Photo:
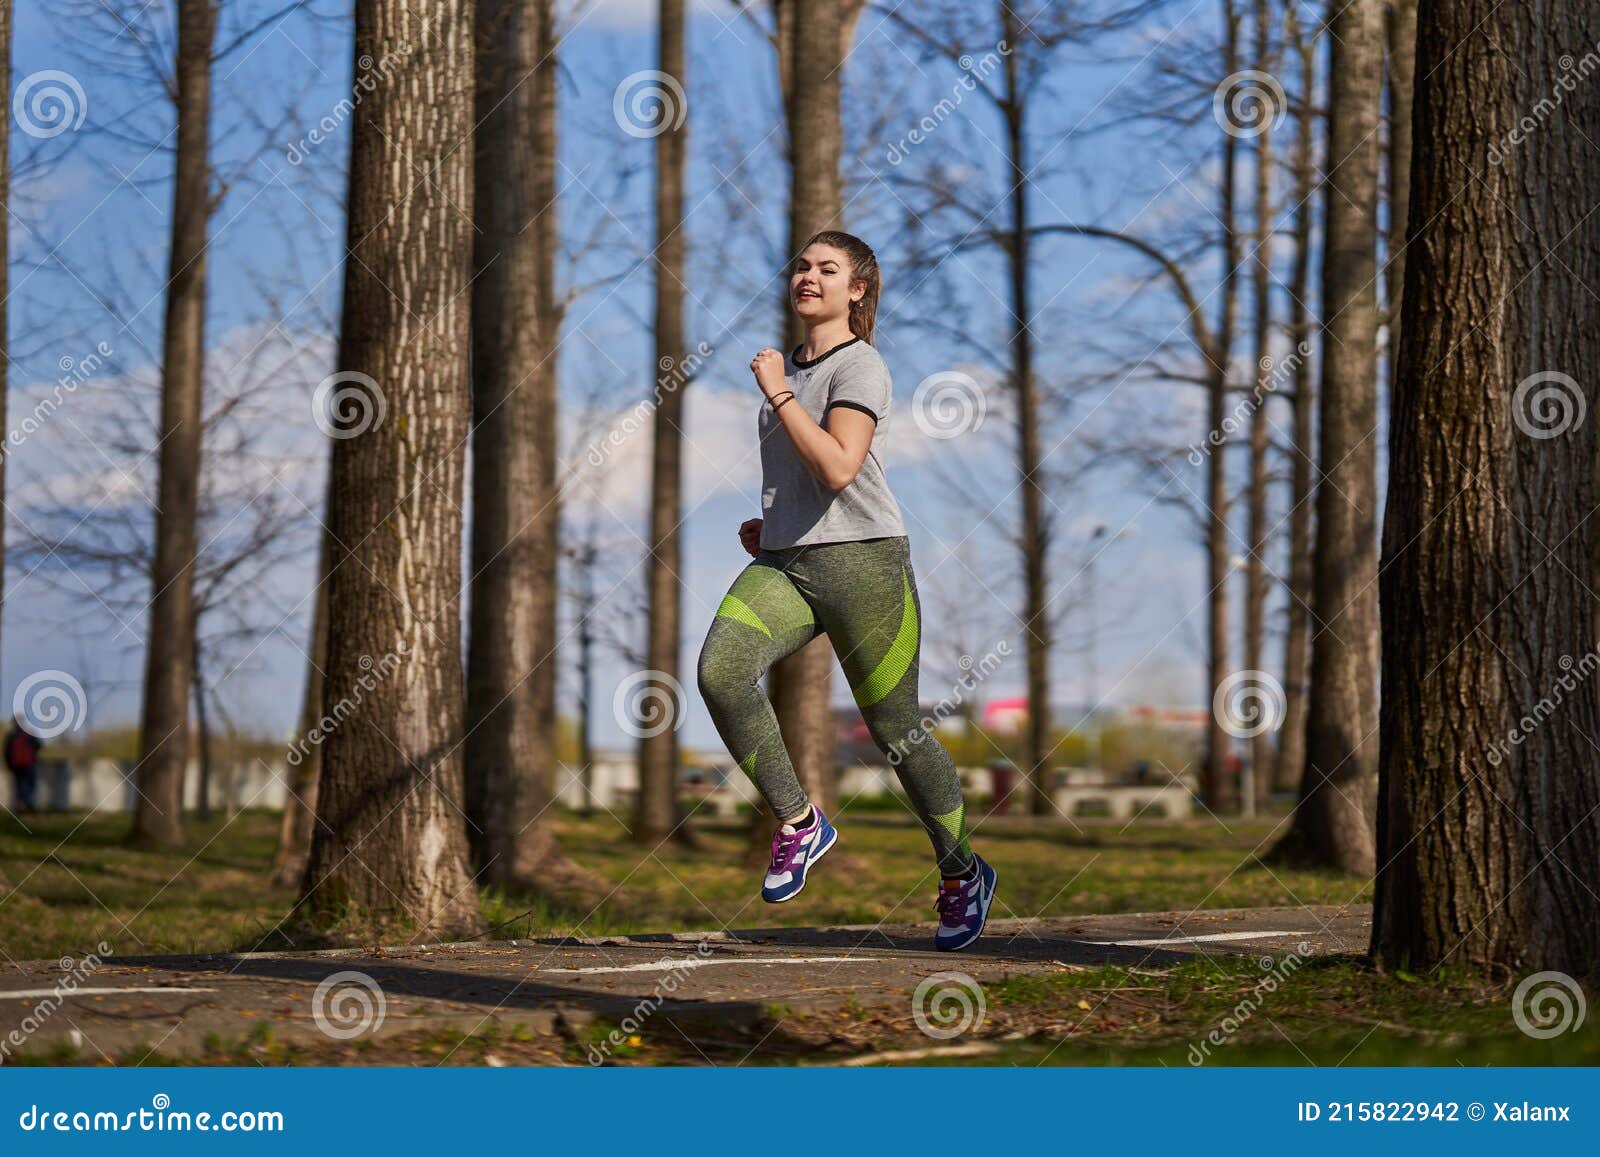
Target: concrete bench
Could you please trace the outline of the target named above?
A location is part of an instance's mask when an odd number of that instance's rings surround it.
[[[1187,788],[1178,783],[1160,784],[1070,784],[1058,786],[1051,795],[1054,806],[1063,816],[1074,817],[1088,803],[1104,804],[1113,819],[1127,821],[1135,818],[1159,815],[1169,819],[1189,818],[1193,811],[1193,796]]]

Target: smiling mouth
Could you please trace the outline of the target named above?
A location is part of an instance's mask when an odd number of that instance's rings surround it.
[[[796,294],[796,300],[811,299],[816,299],[820,300],[820,294],[807,290],[802,290]]]

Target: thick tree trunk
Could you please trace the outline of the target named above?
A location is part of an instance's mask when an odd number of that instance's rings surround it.
[[[461,806],[464,697],[459,610],[464,454],[470,415],[468,367],[472,219],[473,35],[472,0],[357,0],[355,56],[402,61],[353,114],[343,316],[338,364],[344,373],[366,375],[386,403],[382,414],[370,396],[364,432],[345,430],[334,446],[330,528],[338,547],[330,579],[327,703],[351,706],[327,739],[304,909],[307,924],[337,937],[391,935],[437,940],[476,934],[484,927],[469,869]],[[368,391],[358,378],[347,387]]]
[[[647,659],[651,693],[660,704],[669,704],[670,725],[646,727],[639,739],[639,792],[632,833],[636,840],[653,845],[673,835],[686,836],[677,800],[679,752],[678,733],[685,705],[677,701],[681,623],[682,424],[686,245],[683,225],[687,122],[677,123],[679,109],[673,100],[663,103],[656,139],[655,354],[652,364],[660,373],[655,387],[648,584]],[[685,0],[660,0],[659,71],[682,82],[685,69]]]
[[[1259,672],[1264,670],[1265,613],[1268,590],[1267,550],[1269,530],[1267,498],[1270,448],[1268,406],[1278,378],[1271,359],[1273,210],[1271,173],[1273,158],[1271,131],[1273,113],[1266,114],[1255,142],[1254,173],[1254,259],[1252,263],[1252,314],[1255,369],[1255,399],[1251,415],[1248,504],[1250,550],[1246,570],[1245,615],[1245,668]],[[1265,804],[1271,790],[1275,733],[1269,726],[1250,738],[1248,791],[1241,784],[1241,799],[1247,816]],[[1254,0],[1254,67],[1271,76],[1276,70],[1271,39],[1271,0]]]
[[[1373,952],[1384,964],[1414,968],[1442,964],[1513,973],[1556,969],[1578,977],[1600,966],[1600,757],[1591,738],[1600,732],[1592,590],[1586,579],[1594,545],[1596,380],[1600,380],[1600,351],[1591,288],[1600,282],[1600,219],[1593,214],[1600,107],[1591,98],[1560,101],[1534,132],[1523,132],[1527,116],[1571,75],[1570,50],[1600,41],[1600,11],[1594,4],[1531,6],[1483,0],[1421,0],[1419,21],[1414,162],[1401,346],[1393,409],[1382,594],[1384,630],[1381,847],[1373,936]]]
[[[841,0],[777,0],[778,49],[780,72],[787,118],[791,174],[788,258],[792,261],[809,237],[820,229],[841,227],[839,160],[842,147],[840,76],[850,25]],[[769,669],[768,688],[789,756],[807,796],[825,810],[832,810],[836,799],[835,732],[830,694],[836,655],[826,634]],[[782,287],[786,348],[792,349],[805,335],[789,303],[786,277]]]
[[[476,30],[475,225],[472,294],[473,471],[465,793],[468,836],[481,882],[505,888],[537,889],[559,859],[549,815],[555,764],[555,670],[558,527],[554,334],[545,330],[541,270],[555,255],[545,247],[542,223],[557,211],[540,186],[540,158],[554,149],[554,119],[543,115],[540,73],[557,69],[550,0],[478,0]]]
[[[272,867],[273,884],[280,887],[302,887],[311,845],[320,777],[322,743],[312,738],[314,730],[320,733],[327,658],[328,581],[332,547],[325,525],[319,548],[305,681],[296,739],[286,756],[288,780],[279,838]],[[331,473],[324,502],[325,520],[332,489]]]
[[[1313,218],[1317,180],[1315,157],[1315,40],[1297,18],[1295,2],[1285,5],[1286,36],[1299,58],[1300,98],[1296,113],[1296,134],[1292,166],[1292,201],[1296,207],[1293,231],[1293,256],[1289,282],[1288,335],[1293,347],[1292,455],[1290,472],[1289,567],[1284,669],[1285,713],[1273,784],[1280,791],[1299,791],[1305,760],[1305,732],[1308,698],[1309,618],[1312,595],[1314,409],[1315,403],[1311,356],[1312,321],[1309,305]]]
[[[179,0],[176,66],[176,156],[163,348],[158,493],[152,590],[148,621],[137,799],[130,842],[147,847],[170,847],[181,843],[183,783],[190,745],[188,720],[195,647],[194,567],[197,550],[197,517],[201,459],[207,233],[211,207],[209,151],[210,69],[218,11],[211,0]]]
[[[1329,120],[1325,240],[1322,280],[1324,327],[1319,458],[1324,473],[1317,491],[1317,539],[1314,557],[1311,688],[1307,728],[1307,764],[1285,855],[1358,874],[1370,874],[1375,868],[1375,803],[1377,760],[1377,493],[1376,489],[1378,139],[1384,45],[1381,0],[1333,0],[1329,8]]]
[[[1228,404],[1229,369],[1237,311],[1239,251],[1236,205],[1237,136],[1225,130],[1222,141],[1222,183],[1219,199],[1223,268],[1217,329],[1209,368],[1208,422],[1212,438],[1219,440],[1207,462],[1207,529],[1208,587],[1207,703],[1216,705],[1218,689],[1230,675],[1229,601],[1228,582],[1233,563],[1228,521],[1230,505],[1223,436]],[[1215,813],[1229,813],[1238,810],[1239,784],[1226,765],[1234,744],[1220,711],[1211,710],[1201,792],[1205,806]],[[1233,0],[1224,0],[1224,76],[1237,72],[1239,19]]]

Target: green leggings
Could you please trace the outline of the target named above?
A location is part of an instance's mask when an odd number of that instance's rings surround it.
[[[784,747],[772,705],[758,682],[768,667],[825,632],[831,641],[874,742],[887,755],[931,841],[943,876],[961,875],[971,864],[959,777],[949,752],[922,726],[918,698],[920,611],[906,536],[763,550],[739,575],[717,611],[697,663],[699,688],[723,741],[779,818],[803,813],[808,803]]]

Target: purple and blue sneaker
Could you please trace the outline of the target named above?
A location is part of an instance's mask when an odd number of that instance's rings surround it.
[[[803,889],[808,871],[836,842],[838,834],[819,809],[812,805],[813,820],[809,827],[798,829],[789,824],[783,824],[773,838],[770,864],[763,884],[762,899],[770,903],[780,903],[791,899]]]
[[[956,951],[969,946],[981,936],[993,898],[997,874],[992,867],[974,853],[977,870],[973,879],[942,883],[936,904],[940,917],[940,926],[936,933],[935,948],[942,951]]]

